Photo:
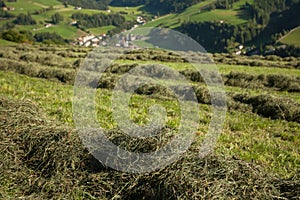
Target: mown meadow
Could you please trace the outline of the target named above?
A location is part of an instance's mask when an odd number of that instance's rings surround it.
[[[300,74],[300,59],[292,57],[282,58],[275,56],[262,57],[262,56],[245,57],[226,54],[214,54],[210,55],[215,62],[224,82],[227,99],[227,111],[222,133],[213,152],[202,160],[198,158],[198,149],[208,129],[212,114],[210,96],[201,74],[191,67],[187,61],[174,54],[156,50],[139,50],[124,55],[105,71],[100,80],[96,82],[97,91],[96,98],[97,119],[101,126],[107,129],[107,136],[116,144],[135,152],[145,152],[154,151],[179,130],[180,106],[174,96],[163,87],[156,85],[147,85],[138,89],[133,95],[130,102],[130,117],[133,122],[141,125],[149,122],[149,107],[154,104],[158,104],[166,108],[167,120],[162,135],[148,139],[132,139],[118,130],[117,123],[114,119],[111,98],[116,82],[127,72],[141,64],[156,64],[167,66],[179,72],[190,82],[198,99],[199,119],[195,141],[187,152],[178,161],[163,169],[143,174],[132,174],[116,171],[101,164],[84,148],[76,132],[72,114],[73,86],[76,73],[86,57],[92,49],[69,46],[33,45],[6,45],[0,49],[0,138],[1,160],[0,197],[5,199],[18,197],[24,198],[115,199],[177,199],[226,198],[243,199],[247,198],[270,199],[298,199],[300,195]],[[196,59],[201,55],[192,54]]]

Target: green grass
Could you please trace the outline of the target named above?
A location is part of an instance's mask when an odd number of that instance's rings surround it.
[[[77,28],[74,26],[69,26],[62,24],[58,25],[55,25],[51,27],[42,29],[42,30],[35,31],[35,33],[44,32],[54,32],[60,35],[65,38],[71,39],[75,39],[77,36]]]
[[[0,40],[0,46],[11,45],[17,44],[16,43],[9,41],[1,39]]]
[[[62,3],[56,0],[42,1],[44,0],[19,0],[15,2],[6,2],[7,6],[10,7],[15,7],[15,11],[10,11],[11,13],[16,14],[31,12],[35,12],[33,11],[38,10],[51,6],[57,6],[62,4]]]
[[[256,75],[265,74],[282,74],[294,76],[300,76],[300,70],[298,69],[278,68],[273,67],[253,66],[236,65],[220,64],[216,64],[217,67],[220,73],[224,74],[228,74],[232,71],[247,73]],[[191,64],[187,63],[168,62],[168,63],[157,61],[138,61],[138,63],[143,64],[155,63],[164,65],[169,67],[178,71],[190,68],[190,69],[194,68]],[[127,64],[137,63],[137,61],[125,60],[117,60],[116,63],[120,63]],[[210,68],[210,65],[201,65],[201,67],[208,68]]]
[[[165,169],[160,173],[164,174],[156,179],[158,171],[146,179],[140,179],[141,175],[133,175],[132,179],[126,179],[130,175],[105,168],[98,171],[98,164],[92,160],[86,159],[88,154],[80,145],[78,135],[70,129],[75,129],[72,111],[73,85],[62,83],[54,79],[49,80],[40,78],[35,78],[0,70],[0,97],[7,101],[1,102],[0,116],[2,124],[3,153],[1,159],[10,159],[8,165],[2,169],[2,175],[6,175],[0,181],[0,196],[6,199],[27,198],[36,197],[51,198],[54,194],[62,198],[73,199],[87,199],[105,198],[111,195],[123,198],[121,190],[128,191],[141,183],[148,185],[150,189],[158,187],[158,193],[162,191],[159,187],[168,184],[173,186],[174,182],[166,182],[153,186],[149,180],[156,182],[162,179],[172,180],[181,174],[184,179],[177,181],[180,189],[185,179],[192,184],[204,180],[203,187],[209,193],[214,192],[219,193],[219,189],[231,199],[232,192],[223,190],[231,183],[234,187],[241,188],[241,194],[245,194],[248,188],[268,193],[269,187],[260,188],[262,181],[255,181],[257,177],[261,180],[268,179],[272,176],[281,178],[296,177],[296,181],[285,181],[289,191],[297,187],[300,164],[300,124],[283,120],[273,120],[262,117],[252,112],[251,108],[241,109],[228,109],[221,135],[217,143],[213,156],[230,158],[229,163],[234,162],[236,167],[226,169],[227,165],[222,162],[210,162],[208,157],[202,160],[195,159],[194,165],[175,166],[176,172],[166,176]],[[19,64],[26,67],[18,73],[24,73],[39,67],[44,58],[55,58],[51,62],[55,66],[42,66],[44,70],[60,68],[65,71],[75,70],[71,66],[62,69],[61,61],[72,63],[71,58],[76,55],[86,53],[86,48],[70,46],[44,46],[17,45],[19,46],[3,47],[1,53],[3,61],[11,59],[15,61],[12,67]],[[167,128],[175,132],[180,124],[180,105],[175,99],[133,94],[129,102],[130,111],[128,114],[133,123],[142,124],[149,122],[149,107],[158,104],[166,109],[167,117]],[[113,116],[112,99],[112,91],[105,89],[97,89],[94,102],[98,121],[101,126],[106,129],[112,129],[118,126]],[[201,141],[208,130],[212,113],[209,105],[198,104],[199,118],[195,141],[191,149],[184,155],[183,160],[197,152]],[[230,70],[254,74],[264,72],[264,74],[289,74],[300,75],[296,69],[270,68],[223,65],[219,65],[219,70],[225,74]],[[300,100],[300,93],[288,93],[269,88],[265,90],[248,89],[225,86],[226,92],[247,93],[252,96],[266,94]],[[38,155],[37,159],[43,158],[50,164],[57,163],[58,168],[33,167],[28,164],[34,160],[22,161],[28,149]],[[184,63],[170,63],[156,62],[173,68],[177,70],[181,70],[190,67]],[[37,56],[41,59],[33,63],[19,60],[22,55]],[[32,107],[19,107],[13,100],[17,100],[22,104],[29,105],[28,101],[38,107],[40,111],[36,112]],[[204,170],[203,174],[211,173],[222,176],[221,179],[213,177],[207,180],[204,175],[199,175],[197,170]],[[201,185],[195,189],[190,187],[184,190],[193,193],[203,186]],[[51,128],[59,125],[64,131],[58,132]],[[127,64],[133,61],[117,60],[118,63]],[[247,185],[240,180],[240,175],[248,180]],[[218,170],[211,172],[207,170],[217,166]],[[33,188],[33,193],[27,194],[28,188]],[[121,186],[117,185],[121,180],[125,183]],[[261,176],[260,172],[265,173],[269,176]],[[150,62],[134,61],[142,64]],[[111,189],[109,185],[113,185],[117,188]],[[249,176],[249,171],[255,175]],[[55,137],[48,137],[53,133]],[[245,186],[239,187],[242,182]],[[30,118],[34,118],[31,124]],[[221,184],[215,187],[215,183]],[[5,107],[6,103],[11,106]],[[43,118],[46,114],[47,120]],[[63,57],[58,57],[63,53]]]
[[[5,2],[8,7],[13,7],[16,9],[13,11],[9,11],[13,14],[17,14],[16,15],[21,13],[34,12],[35,10],[39,10],[43,8],[43,6],[38,4],[35,4],[34,1],[28,0],[20,0],[22,1],[12,2]]]
[[[293,45],[300,46],[300,27],[299,27],[295,29],[289,33],[285,36],[284,37],[284,38],[279,41],[284,44]]]
[[[96,28],[92,28],[87,30],[89,31],[93,34],[98,35],[105,34],[110,30],[112,30],[116,27],[112,25],[108,26],[107,26]]]
[[[68,85],[62,85],[58,83],[45,80],[46,79],[37,79],[11,73],[5,73],[1,71],[0,73],[1,91],[1,95],[10,96],[16,99],[20,99],[24,98],[26,99],[30,99],[39,105],[39,106],[44,108],[48,115],[53,116],[65,123],[72,123],[71,106],[72,86]],[[16,90],[17,86],[20,89]]]
[[[300,70],[296,69],[277,68],[267,67],[257,67],[253,66],[253,67],[238,65],[231,65],[219,64],[217,65],[220,72],[226,74],[230,73],[230,71],[235,71],[242,72],[246,73],[259,75],[260,74],[282,74],[296,76],[300,76]]]
[[[109,6],[109,9],[114,13],[122,12],[126,12],[130,15],[140,15],[142,14],[141,7],[143,6],[130,7],[129,6],[127,10],[126,7],[121,7]]]
[[[62,5],[62,2],[61,2],[57,0],[46,0],[48,1],[42,0],[32,0],[32,2],[40,4],[46,6],[55,6]]]
[[[300,146],[300,128],[299,124],[278,120],[272,120],[260,117],[252,113],[245,113],[237,111],[231,111],[227,113],[227,118],[224,127],[223,133],[217,145],[217,152],[223,154],[236,156],[248,161],[258,163],[266,169],[285,177],[296,173],[300,166],[300,155],[298,154]],[[32,78],[8,72],[4,72],[0,71],[0,94],[10,98],[19,99],[29,99],[45,110],[47,115],[51,116],[64,123],[73,125],[72,114],[72,93],[73,89],[72,85],[67,85],[42,79]],[[133,121],[140,124],[147,122],[148,117],[147,108],[155,103],[158,103],[166,108],[169,118],[169,126],[177,126],[176,118],[180,112],[175,104],[170,101],[150,99],[145,96],[135,95],[131,100],[130,104],[132,109],[131,116]],[[98,90],[96,104],[99,123],[106,128],[114,128],[116,125],[112,117],[111,100],[111,93],[107,90]],[[199,105],[200,116],[201,120],[198,130],[200,136],[206,133],[208,128],[210,111],[208,105]]]
[[[246,93],[252,96],[264,95],[269,94],[273,95],[277,97],[288,99],[291,99],[296,102],[300,103],[300,97],[299,93],[293,93],[282,91],[277,91],[270,89],[255,89],[243,88],[228,86],[225,87],[226,91],[227,92],[242,93]]]
[[[70,17],[76,13],[82,13],[92,15],[92,14],[101,13],[108,14],[117,13],[123,11],[129,14],[122,14],[126,20],[135,20],[137,16],[143,14],[140,10],[141,6],[133,7],[129,7],[128,10],[124,7],[108,7],[112,12],[110,13],[105,10],[82,9],[81,11],[75,10],[73,6],[68,6],[66,9],[62,4],[62,3],[56,0],[45,1],[41,0],[21,0],[16,2],[8,3],[6,4],[10,7],[15,7],[16,11],[9,11],[16,15],[23,13],[33,13],[34,11],[53,6],[55,10],[48,11],[38,15],[32,15],[35,20],[37,21],[37,25],[23,26],[17,26],[17,30],[27,30],[31,31],[34,29],[43,29],[33,32],[55,32],[67,39],[75,39],[77,36],[77,29],[69,24],[74,20]],[[58,25],[50,28],[44,29],[43,26],[46,23],[51,22],[51,16],[56,13],[59,13],[64,16],[64,21]],[[88,30],[94,34],[100,34],[107,33],[107,31],[112,30],[115,26],[106,26],[104,27],[90,29]],[[9,21],[6,20],[0,21],[0,25],[3,25]]]

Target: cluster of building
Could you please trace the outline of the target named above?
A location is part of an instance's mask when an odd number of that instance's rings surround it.
[[[99,36],[96,36],[92,34],[90,34],[88,35],[79,37],[79,38],[75,39],[77,40],[72,44],[76,45],[88,47],[92,47],[105,46],[106,44],[107,43],[103,40],[108,37],[105,35],[107,34],[103,34]],[[132,42],[136,40],[141,39],[141,37],[137,35],[129,34],[127,35],[129,36],[120,36],[119,41],[116,45],[118,47],[122,47],[129,48],[134,46]],[[139,16],[137,18],[138,25],[137,23],[132,29],[139,27],[138,23],[139,24],[142,25],[146,23],[146,21],[143,17]],[[74,21],[69,24],[71,25],[76,25],[78,21]]]
[[[83,36],[82,36],[76,39],[73,45],[76,45],[88,47],[93,47],[104,46],[106,45],[105,38],[107,38],[106,34],[103,34],[99,36],[96,36],[92,34],[87,35]],[[120,36],[119,41],[115,46],[128,48],[134,46],[132,42],[133,41],[138,39],[141,37],[130,34],[127,36]],[[137,16],[136,21],[138,23],[131,28],[134,29],[138,27],[139,25],[143,25],[148,21],[141,16]],[[77,21],[73,21],[69,24],[72,25],[77,25]],[[76,7],[73,9],[78,10],[82,10],[82,8],[80,7]],[[111,10],[107,10],[108,13],[112,12]],[[130,8],[126,7],[126,11],[127,10]]]
[[[97,36],[90,34],[92,35],[88,35],[77,38],[77,40],[72,44],[76,45],[88,47],[92,47],[107,46],[107,44],[106,40],[108,37],[104,34],[100,35],[102,36]],[[134,48],[135,46],[133,42],[136,40],[138,40],[142,39],[142,36],[138,35],[131,34],[125,35],[120,34],[116,39],[117,42],[116,42],[113,44],[117,47],[130,48]]]
[[[147,22],[143,17],[139,16],[138,16],[136,20],[137,22],[137,23],[141,24],[145,24]]]
[[[245,54],[244,47],[243,45],[240,45],[236,48],[235,53],[237,55]]]
[[[118,37],[118,41],[115,45],[116,47],[131,48],[135,48],[134,41],[139,40],[143,39],[141,38],[143,37],[139,35],[129,34],[127,35],[121,35]]]
[[[82,36],[78,38],[77,39],[74,44],[75,45],[83,46],[88,47],[96,47],[101,45],[101,43],[106,36],[105,34],[104,34],[100,36],[96,36],[91,34],[91,35]]]

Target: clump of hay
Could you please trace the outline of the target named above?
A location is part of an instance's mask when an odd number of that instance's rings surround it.
[[[91,156],[82,145],[74,130],[59,123],[48,119],[41,112],[32,102],[26,101],[22,102],[4,98],[0,98],[0,139],[1,161],[0,196],[4,198],[63,198],[71,199],[78,198],[92,199],[96,198],[105,199],[173,199],[231,198],[238,199],[252,198],[261,199],[284,198],[295,198],[299,197],[300,178],[296,176],[287,180],[282,180],[270,174],[264,172],[259,166],[234,158],[212,155],[200,160],[197,155],[197,150],[195,145],[178,161],[163,169],[148,174],[130,174],[113,170],[105,167]],[[117,131],[113,130],[108,133],[116,140],[119,136],[124,137]],[[149,151],[156,147],[148,144]],[[123,143],[127,138],[121,138]]]
[[[284,98],[281,98],[275,97],[271,95],[267,95],[249,96],[246,94],[237,94],[233,96],[233,100],[240,102],[245,103],[252,106],[253,110],[253,112],[265,117],[267,117],[273,119],[282,119],[288,121],[300,122],[300,104],[292,100]]]

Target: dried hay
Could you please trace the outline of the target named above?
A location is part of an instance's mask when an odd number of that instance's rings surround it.
[[[131,174],[120,172],[104,167],[85,150],[75,132],[70,128],[48,119],[43,114],[32,102],[26,101],[22,102],[4,98],[0,98],[0,140],[1,160],[0,197],[39,199],[51,198],[60,199],[64,198],[71,199],[80,198],[93,199],[97,198],[104,199],[218,199],[230,198],[235,199],[295,199],[299,198],[300,178],[296,176],[288,180],[282,180],[270,174],[266,173],[259,166],[234,158],[212,155],[200,160],[197,155],[197,150],[194,146],[177,162],[163,169],[148,174]],[[119,138],[119,132],[112,130],[109,134],[115,138]]]

